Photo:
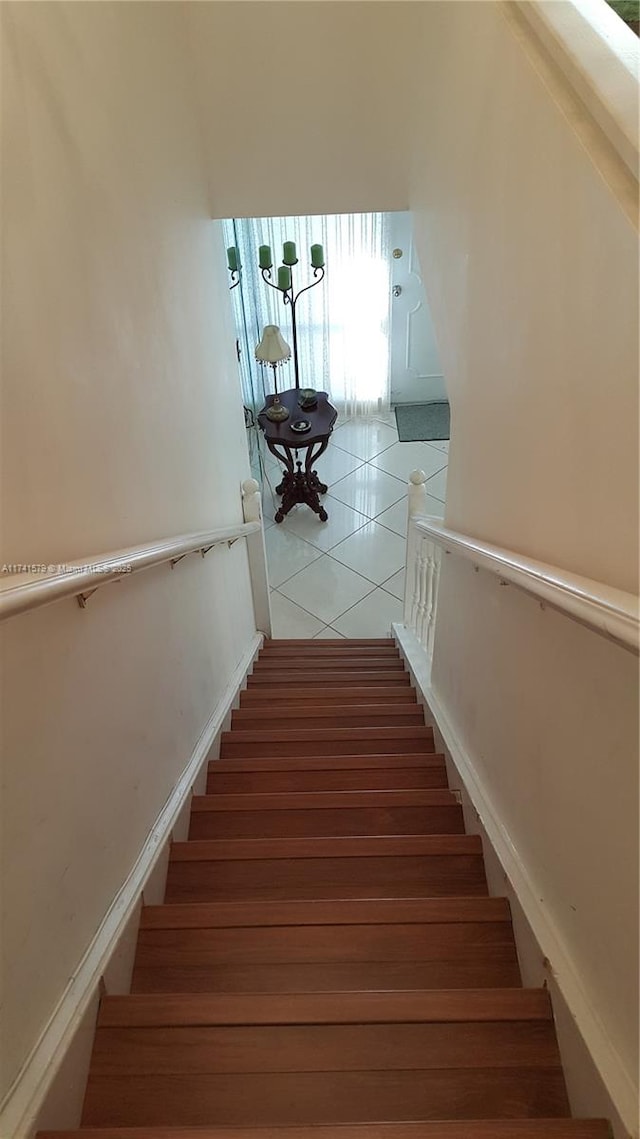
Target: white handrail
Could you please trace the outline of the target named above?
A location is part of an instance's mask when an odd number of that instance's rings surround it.
[[[503,581],[514,585],[604,636],[637,653],[640,639],[639,598],[633,594],[610,587],[600,582],[574,574],[557,567],[471,537],[448,528],[437,518],[413,515],[411,521],[417,532],[441,547],[446,554],[455,554],[470,560],[474,565],[492,572]]]
[[[0,567],[0,621],[39,607],[75,596],[83,608],[88,596],[101,586],[140,571],[168,562],[173,565],[187,555],[198,552],[204,556],[212,547],[226,543],[230,545],[239,539],[248,537],[261,529],[261,521],[252,521],[235,525],[182,535],[58,565],[32,565],[25,567],[7,564]]]

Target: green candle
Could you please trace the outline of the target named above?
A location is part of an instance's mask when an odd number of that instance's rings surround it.
[[[232,246],[227,249],[228,266],[229,270],[234,271],[238,271],[238,258],[237,251],[236,247]]]
[[[259,267],[262,269],[270,269],[273,263],[270,246],[266,245],[261,245],[259,248]]]
[[[291,241],[285,241],[283,248],[283,261],[285,265],[291,266],[297,264],[297,256],[295,243]]]
[[[315,244],[311,246],[311,265],[315,268],[323,268],[325,263],[324,257],[323,246],[319,244]]]
[[[286,266],[281,266],[278,270],[278,288],[283,291],[289,290],[291,283],[291,275],[290,268]]]

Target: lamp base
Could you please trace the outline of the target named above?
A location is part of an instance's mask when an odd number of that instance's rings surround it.
[[[281,403],[278,395],[276,394],[273,402],[270,407],[266,410],[266,417],[270,420],[276,422],[281,422],[285,420],[289,417],[289,411]]]

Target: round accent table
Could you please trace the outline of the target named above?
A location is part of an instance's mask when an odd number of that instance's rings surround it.
[[[321,482],[313,466],[326,449],[337,417],[337,410],[329,403],[327,392],[317,392],[317,404],[312,410],[303,410],[298,403],[298,389],[290,389],[279,394],[280,402],[289,410],[289,418],[283,422],[274,422],[264,414],[273,401],[273,396],[268,396],[264,407],[258,415],[258,422],[263,432],[269,451],[286,467],[281,482],[275,490],[282,497],[282,502],[274,517],[277,524],[281,523],[288,512],[298,503],[307,504],[324,522],[329,518],[318,496],[327,492],[328,486]],[[311,425],[310,430],[302,435],[291,430],[291,423],[301,419],[308,420]],[[298,452],[304,452],[304,460],[298,459]]]

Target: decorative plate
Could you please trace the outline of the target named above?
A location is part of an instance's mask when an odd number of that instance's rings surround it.
[[[311,424],[309,420],[303,419],[290,423],[290,427],[293,432],[301,434],[306,432],[310,430]]]

